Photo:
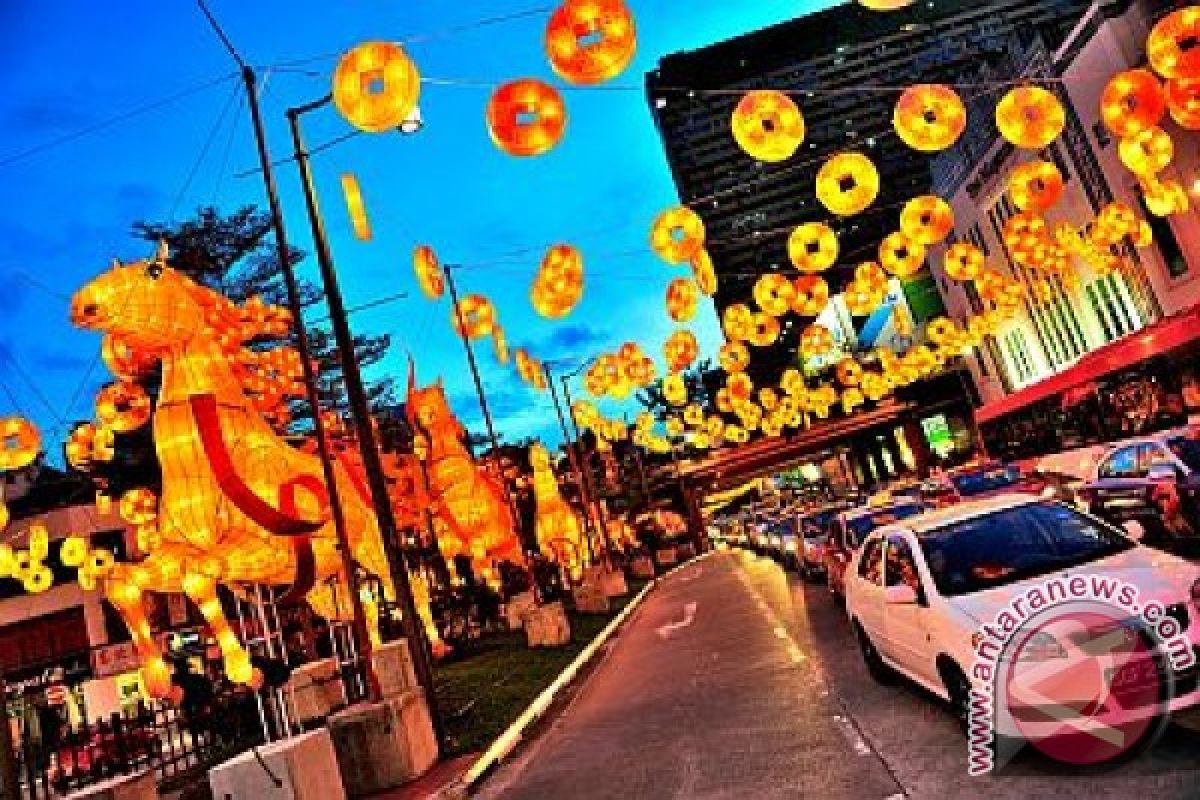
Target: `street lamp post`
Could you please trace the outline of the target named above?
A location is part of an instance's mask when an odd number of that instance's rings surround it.
[[[320,215],[309,159],[300,128],[300,116],[331,103],[332,96],[328,95],[312,103],[287,109],[287,115],[294,146],[294,159],[298,165],[308,215],[325,293],[362,460],[381,535],[387,552],[403,616],[403,627],[411,649],[417,678],[424,691],[439,742],[444,740],[443,722],[438,712],[428,643],[419,618],[405,560],[393,551],[399,543],[399,534],[378,449],[368,403],[356,357],[353,340],[323,221]]]

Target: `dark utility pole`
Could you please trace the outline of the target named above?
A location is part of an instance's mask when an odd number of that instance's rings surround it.
[[[594,565],[597,559],[592,541],[595,534],[593,530],[592,507],[593,502],[589,484],[579,462],[574,444],[571,438],[555,384],[554,377],[548,364],[543,364],[543,370],[563,435],[569,463],[577,481],[584,508],[584,523],[587,534],[587,540],[590,560]],[[611,558],[611,553],[606,553],[606,558]],[[603,540],[603,531],[600,538]]]
[[[401,553],[397,553],[400,539],[373,427],[370,411],[357,360],[351,331],[323,221],[320,215],[309,159],[300,128],[300,115],[332,102],[331,95],[312,103],[287,110],[294,148],[294,158],[298,166],[316,253],[358,443],[381,535],[389,555],[393,579],[403,615],[403,628],[411,649],[417,678],[424,691],[439,742],[444,741],[444,727],[437,706],[429,647],[413,595],[406,560]]]

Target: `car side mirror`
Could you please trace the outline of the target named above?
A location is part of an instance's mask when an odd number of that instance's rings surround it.
[[[899,584],[901,585],[887,587],[886,592],[886,603],[889,605],[914,605],[918,603],[918,595],[915,589],[907,584]]]
[[[1122,527],[1128,537],[1135,542],[1140,542],[1144,537],[1146,532],[1143,524],[1137,520],[1130,519],[1122,523]]]
[[[1177,480],[1178,475],[1173,465],[1160,462],[1150,466],[1147,477],[1151,482],[1169,482]]]

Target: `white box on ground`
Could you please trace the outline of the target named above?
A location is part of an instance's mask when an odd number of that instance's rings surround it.
[[[649,579],[655,577],[655,567],[653,562],[649,556],[642,556],[637,558],[632,562],[631,567],[632,574],[636,577]]]
[[[159,800],[156,775],[152,769],[137,774],[117,777],[101,782],[80,790],[67,796],[66,800]]]
[[[437,762],[438,746],[427,704],[422,692],[415,690],[386,700],[382,703],[356,705],[330,717],[329,728],[346,791],[352,796],[362,796],[390,789],[415,780],[427,772]]]
[[[588,614],[604,614],[609,612],[610,608],[608,597],[598,583],[584,583],[573,590],[574,605],[577,612]]]
[[[676,564],[678,560],[678,555],[675,547],[669,547],[658,550],[656,554],[656,560],[659,566],[668,566]]]
[[[379,646],[373,650],[372,655],[375,672],[380,684],[383,698],[398,696],[418,688],[414,662],[406,639],[399,639]]]
[[[624,572],[620,570],[615,570],[603,573],[600,584],[602,590],[607,597],[621,597],[629,593],[628,586]]]
[[[537,603],[534,592],[531,590],[514,595],[505,605],[505,616],[509,630],[520,630],[523,625],[523,617],[530,610],[536,607]]]
[[[527,637],[527,644],[531,647],[545,646],[550,647],[565,645],[571,640],[570,624],[561,601],[533,608],[525,616],[523,621]]]
[[[343,695],[337,675],[337,666],[334,660],[330,658],[302,665],[294,670],[289,681],[291,693],[293,715],[302,722],[310,722],[327,717],[333,709],[343,703]]]
[[[209,782],[214,800],[343,800],[346,796],[329,731],[322,729],[257,748],[260,761],[251,750],[209,770]]]

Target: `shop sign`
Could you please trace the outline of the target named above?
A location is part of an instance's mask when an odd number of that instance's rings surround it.
[[[140,667],[136,649],[132,642],[126,642],[95,649],[92,654],[93,669],[96,677],[103,678],[126,673],[136,670]]]

